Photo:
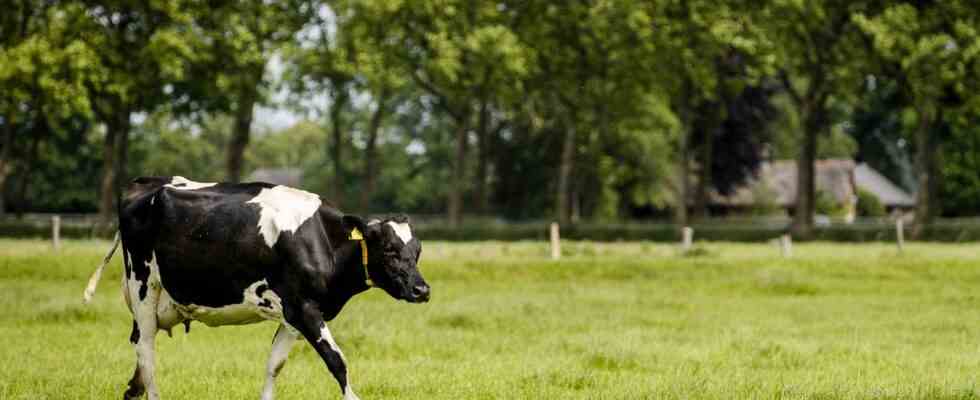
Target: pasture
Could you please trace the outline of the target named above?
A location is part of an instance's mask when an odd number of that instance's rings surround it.
[[[698,256],[680,256],[673,245],[645,243],[565,243],[561,262],[547,261],[545,243],[425,243],[420,268],[433,289],[432,302],[419,306],[395,301],[377,289],[356,297],[330,326],[349,363],[352,386],[362,399],[718,399],[741,398],[794,399],[960,399],[980,397],[980,245],[910,244],[900,256],[892,244],[797,244],[792,259],[783,259],[773,244],[706,243]],[[88,277],[110,245],[105,241],[67,241],[56,254],[47,242],[0,239],[0,399],[119,399],[136,363],[128,338],[131,322],[120,293],[121,259],[117,253],[91,306],[81,305],[81,293]],[[194,322],[188,335],[176,328],[172,338],[161,332],[157,341],[157,377],[164,399],[258,399],[275,324],[212,328]],[[278,382],[279,399],[340,398],[340,390],[315,353],[303,342],[296,346]]]

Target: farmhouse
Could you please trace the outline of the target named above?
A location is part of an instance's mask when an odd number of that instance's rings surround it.
[[[815,170],[816,190],[847,211],[846,220],[854,220],[859,190],[875,195],[889,213],[903,213],[911,210],[915,205],[914,197],[866,164],[846,159],[825,159],[816,161]],[[723,212],[737,212],[767,204],[780,208],[789,213],[795,207],[797,191],[797,169],[795,160],[779,160],[765,163],[761,167],[756,178],[741,186],[729,195],[722,195],[713,190],[709,193],[711,208]]]

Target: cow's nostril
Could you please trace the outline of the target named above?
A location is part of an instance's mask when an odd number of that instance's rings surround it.
[[[412,291],[413,295],[417,298],[424,298],[428,297],[430,290],[431,289],[427,286],[414,286]]]

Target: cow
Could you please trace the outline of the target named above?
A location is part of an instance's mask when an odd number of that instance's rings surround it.
[[[265,183],[203,183],[177,177],[138,177],[129,184],[119,203],[119,228],[111,249],[90,279],[83,298],[89,303],[104,268],[121,242],[124,268],[123,296],[134,318],[130,339],[136,350],[136,367],[123,399],[160,398],[154,378],[155,335],[183,323],[189,333],[191,320],[211,326],[234,325],[273,321],[279,324],[266,365],[266,375],[261,400],[273,400],[275,380],[297,338],[302,337],[316,350],[339,385],[345,400],[357,400],[348,378],[345,358],[327,326],[352,297],[375,286],[397,299],[419,304],[430,299],[430,288],[417,269],[422,245],[404,214],[366,221],[357,216],[344,214],[307,191]]]

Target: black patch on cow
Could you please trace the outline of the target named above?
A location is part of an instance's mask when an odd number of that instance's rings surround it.
[[[124,400],[135,399],[140,399],[144,395],[145,391],[145,387],[142,381],[140,374],[140,369],[138,365],[134,372],[133,376],[129,382],[127,390],[124,394]]]
[[[260,284],[260,285],[256,287],[255,295],[261,299],[261,300],[257,305],[265,308],[272,309],[272,304],[270,300],[263,298],[263,293],[268,290],[268,285],[264,284]]]
[[[188,334],[190,330],[191,322],[191,320],[187,319],[189,320],[184,320],[183,323],[185,327],[185,334]]]
[[[145,300],[148,288],[148,281],[150,273],[150,268],[147,264],[150,258],[148,255],[135,252],[131,260],[131,265],[134,277],[140,284],[138,295],[140,301]]]
[[[155,210],[144,215],[154,219],[153,235],[144,239],[152,249],[163,287],[177,303],[219,307],[242,303],[244,290],[257,281],[266,279],[270,282],[277,279],[285,262],[275,250],[268,248],[258,230],[259,205],[246,203],[263,189],[275,186],[267,184],[220,184],[206,188],[189,190],[180,190],[167,187],[158,188],[153,206]]]
[[[134,345],[138,343],[140,336],[140,335],[136,321],[134,320],[132,325],[132,329],[131,334],[129,340]]]

